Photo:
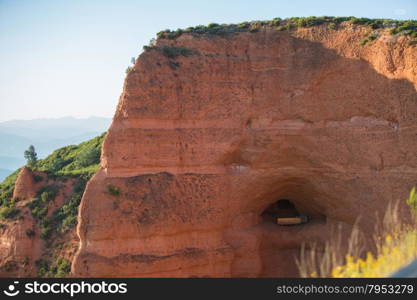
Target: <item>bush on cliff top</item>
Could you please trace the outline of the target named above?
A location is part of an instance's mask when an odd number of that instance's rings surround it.
[[[391,34],[399,34],[410,35],[413,37],[417,37],[417,20],[403,20],[381,19],[376,19],[349,17],[331,17],[327,16],[319,17],[312,16],[310,17],[294,17],[285,19],[275,18],[271,20],[263,21],[258,21],[244,22],[237,24],[222,24],[212,23],[206,26],[200,25],[193,27],[189,27],[185,29],[179,29],[172,31],[168,29],[158,32],[156,37],[161,38],[174,39],[180,36],[184,33],[190,33],[198,35],[206,34],[207,35],[225,36],[240,32],[255,32],[263,26],[273,27],[279,30],[290,30],[299,27],[310,27],[325,24],[329,24],[332,29],[336,29],[338,24],[344,22],[348,22],[352,24],[359,25],[368,26],[373,29],[386,28],[391,28]]]

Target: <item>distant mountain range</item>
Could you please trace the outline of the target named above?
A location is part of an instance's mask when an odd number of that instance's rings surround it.
[[[24,151],[31,145],[34,145],[39,158],[45,157],[58,148],[73,144],[77,144],[90,139],[98,135],[107,130],[112,118],[92,117],[83,119],[79,119],[72,117],[62,117],[64,118],[23,120],[16,120],[0,122],[0,182],[11,173],[18,168],[25,164],[25,160],[23,156]]]

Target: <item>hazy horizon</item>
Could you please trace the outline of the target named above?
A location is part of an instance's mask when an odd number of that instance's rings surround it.
[[[413,0],[385,1],[366,1],[353,0],[348,2],[291,0],[271,1],[218,1],[202,2],[179,0],[174,2],[126,0],[122,1],[72,0],[74,1],[50,0],[29,1],[0,0],[0,65],[0,79],[2,83],[0,89],[0,122],[11,120],[24,120],[42,118],[58,118],[70,115],[81,119],[90,116],[99,116],[111,118],[114,114],[125,76],[124,72],[132,57],[137,57],[141,50],[159,30],[184,28],[201,24],[218,23],[236,23],[244,21],[271,19],[275,17],[310,16],[351,16],[375,18],[410,19],[417,19],[417,3]]]
[[[23,121],[27,121],[46,120],[54,120],[70,118],[78,120],[85,120],[94,118],[111,119],[114,117],[112,116],[108,117],[104,116],[92,115],[85,117],[79,117],[68,115],[63,115],[65,116],[55,117],[49,117],[41,118],[43,117],[36,118],[18,119],[0,120],[0,124],[17,121],[18,122]]]
[[[56,118],[41,118],[26,120],[12,120],[0,122],[0,182],[7,176],[26,163],[23,153],[30,145],[34,145],[39,159],[44,158],[55,150],[65,146],[77,144],[84,142],[99,135],[104,132],[109,128],[112,119],[93,116],[89,118],[75,118],[71,116]]]

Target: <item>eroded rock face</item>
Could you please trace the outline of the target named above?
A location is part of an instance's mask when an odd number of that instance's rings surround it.
[[[16,180],[13,197],[16,201],[14,207],[19,210],[18,216],[10,220],[2,220],[2,226],[0,229],[0,277],[34,277],[38,276],[38,267],[35,262],[44,257],[62,257],[71,260],[74,256],[78,240],[74,228],[59,236],[53,236],[54,242],[46,241],[41,238],[41,222],[32,215],[28,203],[33,200],[41,188],[52,185],[56,185],[59,189],[55,198],[51,202],[47,204],[47,217],[51,217],[54,211],[61,207],[72,192],[74,183],[74,179],[68,179],[64,182],[53,178],[49,178],[46,173],[39,171],[34,171],[26,167],[22,167]],[[47,245],[52,243],[54,245],[61,243],[60,249],[51,249]],[[37,177],[38,181],[33,178]]]
[[[101,169],[89,183],[80,206],[78,233],[82,243],[71,270],[77,276],[98,276],[185,277],[192,276],[226,277],[297,276],[294,260],[303,241],[326,239],[332,225],[338,222],[352,224],[360,214],[363,228],[373,228],[375,211],[383,211],[388,201],[405,198],[412,186],[416,184],[417,158],[416,122],[417,118],[417,47],[407,46],[404,36],[393,42],[390,36],[385,36],[366,46],[360,46],[360,40],[369,33],[367,28],[346,26],[335,32],[324,27],[307,28],[288,33],[266,28],[256,33],[241,33],[227,37],[193,36],[185,33],[175,40],[157,40],[157,47],[168,45],[186,47],[197,52],[189,57],[166,58],[159,50],[150,50],[140,56],[133,70],[127,77],[117,110],[104,144]],[[261,214],[269,205],[280,199],[290,199],[301,213],[313,217],[309,224],[290,227],[280,227],[264,219]],[[107,192],[108,186],[118,188],[120,194]]]
[[[22,167],[17,178],[13,192],[13,198],[16,199],[27,200],[32,198],[35,197],[36,193],[36,189],[35,184],[36,184],[33,177],[34,174],[32,170],[25,166],[23,167]]]
[[[39,258],[41,254],[43,243],[39,236],[30,237],[26,234],[27,230],[33,230],[34,234],[36,221],[25,206],[36,194],[36,192],[40,185],[33,180],[34,172],[26,167],[22,167],[16,181],[13,196],[16,202],[15,207],[20,210],[17,220],[13,220],[3,223],[0,236],[0,276],[5,277],[14,276],[18,277],[27,276],[36,276],[36,269],[34,265],[35,260]]]

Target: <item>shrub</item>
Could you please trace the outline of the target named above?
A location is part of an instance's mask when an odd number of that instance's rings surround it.
[[[107,186],[107,193],[114,196],[119,196],[120,194],[120,189],[117,187],[113,185],[109,184]]]
[[[41,220],[46,216],[48,211],[48,207],[38,198],[35,198],[27,204],[33,216],[39,220]]]
[[[75,183],[73,187],[73,194],[67,198],[65,203],[53,213],[51,217],[47,218],[48,210],[48,203],[50,200],[49,193],[45,192],[42,192],[39,197],[33,199],[28,205],[33,216],[39,220],[41,229],[40,237],[45,240],[49,240],[54,233],[65,232],[69,229],[77,224],[78,208],[87,182],[89,177],[82,174]],[[55,190],[50,187],[43,189],[43,191],[48,190],[48,191]]]
[[[100,161],[100,151],[97,147],[91,146],[84,150],[77,156],[75,160],[75,164],[77,168],[84,168],[89,166],[92,165],[98,164]]]
[[[38,259],[35,263],[35,264],[38,268],[38,276],[41,277],[64,277],[68,275],[70,273],[71,269],[71,263],[69,260],[60,257],[56,259],[53,263],[48,262],[46,259]]]
[[[66,202],[62,207],[55,211],[51,219],[51,222],[58,231],[58,229],[62,232],[66,231],[77,224],[78,207],[81,200],[82,194],[78,193],[74,193]]]
[[[363,46],[369,42],[370,41],[372,41],[378,38],[379,34],[378,36],[378,33],[374,32],[374,33],[369,34],[366,38],[361,41],[361,45]]]
[[[125,71],[126,74],[128,74],[135,69],[134,68],[133,66],[128,66]]]
[[[31,229],[27,229],[26,231],[26,235],[29,237],[33,237],[35,234],[35,232]]]
[[[29,257],[26,256],[22,261],[23,262],[21,262],[23,266],[27,266],[29,263]]]
[[[56,197],[60,188],[58,185],[48,185],[41,187],[37,192],[37,197],[36,197],[31,201],[27,204],[33,216],[39,220],[43,220],[46,216],[48,212],[48,203],[54,200]]]
[[[405,21],[393,21],[395,22],[395,26],[392,30],[391,28],[391,34],[397,34],[401,33],[407,35],[411,35],[417,32],[417,20],[407,20]]]
[[[70,228],[75,226],[77,223],[77,216],[73,214],[70,215],[63,219],[62,224],[62,230],[65,231]]]
[[[37,197],[41,197],[42,201],[43,199],[45,203],[53,201],[56,197],[61,187],[60,186],[55,184],[50,184],[52,185],[45,185],[38,189],[37,193]]]
[[[352,24],[363,25],[368,25],[371,21],[371,19],[367,18],[359,18],[353,17],[350,19],[350,23]]]
[[[39,277],[44,277],[49,271],[49,265],[47,261],[43,259],[40,259],[35,261],[35,264],[38,268],[38,272],[37,272]]]
[[[279,26],[281,24],[282,20],[281,18],[276,18],[272,19],[269,23],[270,26]]]
[[[144,45],[143,47],[143,51],[145,51],[156,50],[156,46],[148,45]]]
[[[294,24],[297,27],[309,27],[323,24],[326,20],[324,18],[320,17],[316,17],[312,16],[313,17],[297,17],[291,18],[288,20],[289,22]]]
[[[277,18],[267,21],[259,21],[243,22],[239,24],[224,24],[210,23],[208,26],[200,25],[193,27],[189,27],[184,30],[180,29],[173,31],[168,29],[157,33],[157,39],[175,39],[184,33],[188,33],[196,35],[218,36],[227,37],[227,36],[241,32],[256,32],[263,26],[273,27],[280,31],[285,30],[289,30],[300,27],[307,27],[316,26],[324,24],[328,24],[329,29],[337,29],[337,25],[347,21],[353,25],[367,26],[373,29],[386,28],[391,28],[391,34],[400,34],[411,35],[417,38],[417,21],[413,20],[409,20],[405,21],[401,20],[383,19],[376,19],[349,17],[329,17],[331,16],[313,17],[296,17],[284,19]]]
[[[39,175],[35,174],[32,175],[32,176],[35,183],[41,182],[43,179],[43,177]]]
[[[79,194],[83,194],[84,191],[87,183],[89,179],[89,177],[87,176],[82,176],[84,175],[80,176],[74,184],[73,187],[73,192]]]
[[[42,224],[41,228],[41,232],[40,237],[44,240],[48,240],[52,235],[53,230],[52,229],[48,223],[44,224]]]
[[[64,277],[70,273],[71,268],[71,264],[67,259],[63,258],[58,258],[54,265],[53,266],[51,271],[57,276],[53,276],[55,277]]]
[[[50,196],[48,192],[43,192],[40,196],[41,201],[44,203],[45,203],[49,202]]]
[[[46,218],[48,210],[46,206],[37,206],[40,200],[35,200],[29,203],[33,207],[31,211],[36,218],[41,221],[41,232],[40,237],[45,240],[50,239],[53,234],[57,232],[66,232],[70,228],[76,225],[77,221],[78,209],[82,194],[78,193],[75,193],[69,197],[63,206],[56,210],[54,212],[52,216],[48,218]]]
[[[180,62],[170,60],[168,63],[168,64],[172,70],[176,70],[179,66],[180,68]]]
[[[18,263],[17,265],[16,261],[11,260],[7,261],[3,266],[3,269],[7,272],[11,272],[17,270],[18,268]]]
[[[52,161],[48,170],[49,172],[54,173],[55,173],[62,169],[67,163],[63,158],[58,156],[55,160]]]
[[[187,57],[195,53],[194,52],[194,51],[185,47],[178,47],[168,46],[164,46],[163,45],[162,50],[163,55],[169,58],[175,58],[179,56],[182,56]]]
[[[19,214],[20,210],[16,208],[12,207],[4,207],[0,208],[0,220],[5,219],[12,219],[16,217]]]
[[[53,263],[49,262],[48,261],[44,259],[40,259],[35,262],[35,264],[38,268],[38,276],[41,277],[64,277],[68,275],[70,273],[71,265],[70,261],[64,258],[57,258]]]
[[[9,203],[12,196],[16,180],[18,175],[20,171],[20,169],[18,169],[6,178],[0,185],[0,206],[8,206]]]
[[[338,24],[331,22],[333,23],[329,23],[328,25],[328,29],[332,30],[336,30],[338,26],[336,25]]]

